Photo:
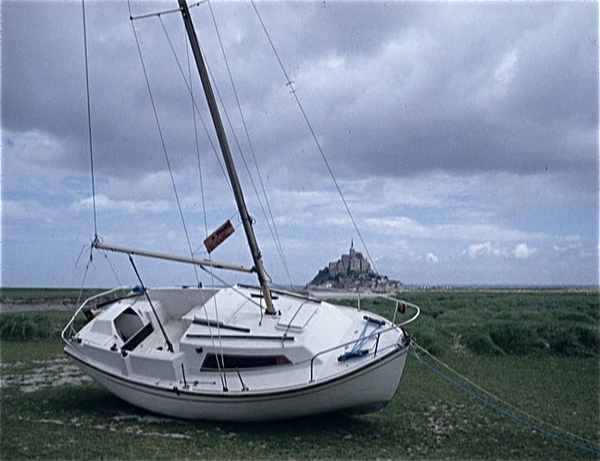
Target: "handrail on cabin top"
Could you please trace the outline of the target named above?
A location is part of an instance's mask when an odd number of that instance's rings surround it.
[[[402,327],[414,321],[420,314],[420,309],[417,305],[386,296],[383,297],[396,302],[396,307],[394,315],[394,322],[395,320],[397,311],[400,303],[404,303],[407,306],[415,309],[416,311],[415,315],[402,323],[396,324],[392,322],[390,327],[382,331],[370,334],[367,338],[358,338],[348,342],[316,353],[310,360],[310,382],[314,382],[314,361],[319,356],[333,351],[356,343],[362,340],[368,340],[377,337],[376,349],[379,343],[379,338],[382,334],[392,330],[400,326],[404,334]]]

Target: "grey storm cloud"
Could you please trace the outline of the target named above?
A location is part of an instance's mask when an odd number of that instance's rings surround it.
[[[381,272],[410,283],[596,283],[598,270],[598,2],[278,2],[212,1],[191,10],[210,70],[227,111],[225,122],[264,255],[277,252],[268,242],[266,225],[237,152],[239,145],[249,161],[249,147],[236,104],[238,98],[285,247],[292,249],[294,280],[309,281],[317,270],[358,239],[292,94],[298,97]],[[2,182],[3,284],[77,286],[81,283],[75,260],[93,228],[81,1],[32,2],[2,1]],[[99,235],[120,244],[149,247],[166,252],[185,253],[171,183],[125,1],[87,1],[86,7],[91,107]],[[173,174],[196,249],[209,231],[236,212],[202,121],[216,144],[179,15],[171,14],[134,21]],[[196,119],[206,201],[200,192],[191,101],[184,80],[190,76],[200,116]],[[133,15],[172,9],[176,2],[131,1]],[[219,250],[236,262],[244,262],[243,237]],[[149,284],[182,283],[186,276],[174,268],[168,279],[153,278]],[[237,95],[233,93],[213,23],[214,14]],[[285,68],[286,78],[253,9],[255,5]],[[113,282],[99,267],[97,274],[102,287]],[[283,269],[274,269],[275,279],[284,280]]]
[[[598,85],[598,5],[594,3],[447,3],[283,3],[257,3],[297,92],[337,172],[352,177],[358,172],[393,177],[434,170],[464,173],[495,170],[531,175],[547,168],[585,175],[597,167]],[[80,4],[69,2],[36,3],[36,7],[11,1],[3,3],[3,126],[12,133],[38,130],[55,138],[65,145],[63,161],[73,168],[85,169],[86,121],[84,74]],[[94,135],[100,168],[108,174],[121,175],[114,167],[117,162],[126,171],[164,168],[149,100],[124,2],[91,2],[87,8]],[[269,49],[250,4],[224,2],[211,7],[222,25],[221,32],[243,108],[250,114],[248,124],[260,136],[258,154],[266,156],[290,155],[292,163],[303,164],[309,138],[307,130],[291,128],[274,109],[297,112],[287,94],[290,90]],[[183,168],[190,166],[183,159],[191,144],[187,141],[191,117],[189,97],[157,19],[136,22],[145,59],[153,72],[151,82],[163,124],[172,132],[166,143]],[[216,47],[210,15],[194,12],[201,37],[205,35],[209,63],[220,80],[226,78],[221,57],[211,51]],[[174,30],[180,21],[178,17],[163,19],[177,46],[185,42]],[[165,4],[133,2],[136,11],[160,10]],[[187,69],[187,53],[178,50],[180,63]],[[155,61],[154,54],[167,55],[167,61]],[[224,90],[223,97],[231,103],[231,91]]]

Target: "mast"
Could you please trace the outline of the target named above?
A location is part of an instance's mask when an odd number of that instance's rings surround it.
[[[234,194],[252,256],[254,264],[265,301],[267,313],[274,314],[275,312],[260,253],[246,205],[229,146],[209,77],[201,52],[196,33],[190,15],[188,6],[185,0],[178,0],[181,12],[187,33],[194,56],[217,136]]]

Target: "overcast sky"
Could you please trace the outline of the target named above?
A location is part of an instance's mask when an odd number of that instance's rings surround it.
[[[597,2],[487,3],[488,2],[259,2],[255,3],[292,84],[288,84],[250,2],[214,2],[191,9],[201,43],[233,128],[224,119],[268,274],[279,284],[290,283],[239,151],[243,153],[257,189],[262,193],[253,158],[259,166],[292,282],[303,286],[321,269],[347,252],[353,239],[356,250],[370,255],[378,272],[411,285],[517,284],[521,285],[598,284],[598,169],[599,39]],[[2,286],[81,286],[94,234],[81,2],[2,1],[2,182]],[[189,250],[125,1],[86,3],[98,236],[107,243],[186,255]],[[252,265],[232,196],[202,124],[206,123],[216,145],[197,75],[191,74],[200,117],[196,117],[199,151],[197,156],[191,98],[181,71],[188,80],[188,56],[180,15],[161,16],[177,61],[158,17],[134,21],[171,169],[192,247],[198,257],[207,257],[201,241],[229,217],[238,231],[212,254],[213,259]],[[109,261],[123,284],[138,284],[125,255],[95,253],[85,285],[110,286],[117,284]],[[137,258],[136,263],[146,286],[196,284],[192,267]],[[367,246],[363,246],[291,92],[297,94]],[[134,15],[176,7],[174,2],[131,2]],[[212,17],[216,22],[236,89],[233,93]],[[219,272],[229,282],[255,282],[244,276]],[[200,281],[210,285],[210,277],[200,272]],[[247,125],[241,123],[238,99]]]

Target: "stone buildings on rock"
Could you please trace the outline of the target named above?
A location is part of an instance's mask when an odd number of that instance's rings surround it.
[[[355,291],[360,290],[366,290],[384,292],[388,292],[402,287],[402,282],[391,280],[386,276],[382,276],[376,273],[372,268],[370,263],[363,257],[362,253],[355,250],[352,241],[350,249],[348,254],[343,254],[339,260],[331,262],[325,268],[321,270],[313,280],[307,285],[306,289],[329,289]]]
[[[361,273],[373,274],[373,271],[369,262],[365,259],[361,253],[356,251],[353,247],[353,240],[352,242],[349,253],[342,255],[340,260],[334,262],[330,262],[328,266],[329,276],[334,277],[340,274],[345,274],[350,271]]]

